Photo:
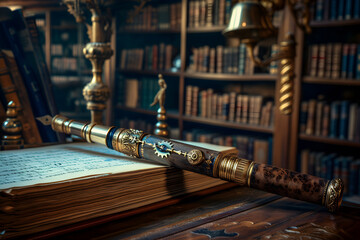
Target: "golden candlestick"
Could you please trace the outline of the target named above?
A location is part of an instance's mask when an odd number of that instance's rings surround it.
[[[109,59],[113,54],[113,51],[110,46],[111,28],[111,20],[112,22],[110,11],[108,7],[101,4],[102,2],[91,0],[63,0],[69,11],[75,18],[77,22],[84,22],[87,28],[87,33],[90,41],[83,50],[85,57],[91,61],[93,77],[90,83],[85,86],[83,90],[83,95],[87,103],[87,109],[91,111],[91,122],[100,124],[103,122],[102,118],[103,112],[106,107],[106,102],[109,98],[110,92],[108,87],[104,84],[102,79],[103,67],[105,60]],[[84,12],[86,10],[90,11],[92,26],[85,22],[86,19]]]

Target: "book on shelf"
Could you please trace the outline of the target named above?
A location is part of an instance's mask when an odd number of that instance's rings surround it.
[[[359,12],[360,8],[359,5],[359,1],[355,0],[316,0],[314,15],[313,19],[316,21],[333,20],[348,20],[355,19],[359,18]]]
[[[13,53],[15,57],[19,71],[22,77],[22,79],[26,88],[32,109],[35,118],[42,117],[46,115],[54,115],[56,108],[55,106],[49,107],[54,101],[47,102],[47,96],[50,96],[51,92],[46,95],[42,90],[47,87],[41,87],[45,82],[41,80],[37,58],[37,53],[34,49],[30,34],[23,16],[21,10],[16,10],[11,12],[11,18],[0,22],[1,33],[2,37],[2,44],[1,48],[6,49],[10,49]],[[57,134],[52,131],[50,126],[45,126],[37,121],[37,126],[40,132],[43,142],[55,142],[60,141],[63,139]],[[11,10],[6,8],[1,8],[1,11],[7,12]]]
[[[124,17],[131,16],[133,18],[131,22],[127,21],[119,21],[122,23],[119,27],[120,30],[130,30],[139,31],[144,30],[148,31],[165,30],[180,30],[181,24],[181,2],[175,2],[177,3],[165,4],[160,4],[156,6],[146,5],[138,14],[134,14],[136,10],[131,10],[125,9],[121,12]]]
[[[167,200],[203,190],[215,191],[217,187],[230,187],[229,183],[203,175],[173,168],[141,159],[136,159],[109,149],[102,145],[85,143],[70,143],[44,147],[4,152],[0,167],[1,171],[4,175],[0,185],[2,210],[0,214],[2,236],[8,238],[19,237],[60,227],[64,227],[84,221],[103,217],[128,211],[155,204],[159,207],[170,204]],[[201,144],[202,147],[236,152],[236,148]]]
[[[134,108],[138,107],[138,101],[139,95],[138,97],[139,87],[139,83],[138,79],[134,79],[133,78],[129,79],[126,79],[126,93],[125,106],[127,107]]]
[[[0,49],[0,87],[1,93],[5,98],[6,102],[12,101],[16,104],[18,111],[17,111],[19,120],[22,124],[22,132],[25,144],[29,144],[42,143],[42,139],[40,133],[36,124],[35,120],[29,100],[28,94],[17,66],[16,61],[13,54],[11,50],[7,49]]]
[[[170,71],[172,65],[172,61],[177,54],[177,50],[173,45],[169,44],[160,43],[159,45],[145,46],[145,48],[121,49],[121,61],[119,65],[119,70],[151,70],[155,71],[159,70],[166,71]]]
[[[272,138],[270,137],[266,139],[249,136],[241,135],[231,135],[225,136],[222,134],[214,132],[209,132],[208,130],[198,129],[194,129],[191,131],[184,131],[185,140],[188,141],[202,142],[231,147],[235,147],[238,151],[237,153],[238,157],[253,160],[259,163],[272,164],[272,154],[271,150],[272,146]]]
[[[300,121],[299,125],[300,127],[299,131],[308,135],[336,138],[344,140],[359,142],[359,139],[355,136],[359,136],[360,132],[359,131],[360,120],[358,103],[347,100],[336,100],[329,102],[321,99],[322,95],[318,100],[312,99],[308,101],[303,101],[301,104]],[[305,119],[306,114],[307,116],[306,122]]]

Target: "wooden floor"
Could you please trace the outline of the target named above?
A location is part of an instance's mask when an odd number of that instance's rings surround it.
[[[76,231],[59,231],[53,239],[166,239],[302,239],[357,239],[360,234],[360,206],[344,204],[336,214],[329,213],[324,207],[313,204],[282,197],[247,188],[236,187],[206,196],[185,198],[176,204],[136,215],[85,228],[71,228]],[[39,234],[33,238],[49,238],[54,234]],[[116,219],[113,215],[110,219]]]

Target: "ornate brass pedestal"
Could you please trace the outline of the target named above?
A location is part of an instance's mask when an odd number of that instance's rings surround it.
[[[83,90],[83,95],[87,103],[87,109],[91,111],[91,122],[102,124],[102,113],[106,106],[106,101],[108,100],[110,93],[108,88],[104,83],[103,85],[102,76],[104,61],[112,56],[113,52],[108,43],[92,42],[87,44],[83,50],[85,57],[91,61],[92,65],[92,70],[93,76],[92,81],[85,86]]]
[[[103,1],[87,0],[63,0],[69,11],[75,18],[77,22],[84,22],[87,28],[87,31],[90,41],[83,50],[85,57],[91,61],[93,77],[91,82],[86,85],[83,90],[83,95],[87,103],[87,109],[91,111],[91,122],[101,124],[102,122],[102,115],[103,111],[106,107],[106,101],[108,100],[110,93],[108,87],[102,82],[102,77],[104,61],[110,58],[114,52],[109,45],[111,33],[111,15],[108,7],[103,5],[102,6]],[[91,13],[91,27],[86,21],[85,9]]]

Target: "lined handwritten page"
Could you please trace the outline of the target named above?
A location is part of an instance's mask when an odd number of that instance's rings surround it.
[[[119,173],[161,167],[165,167],[160,165],[152,164],[147,163],[138,159],[132,158],[101,145],[86,143],[71,143],[30,149],[6,151],[0,152],[0,190],[16,187],[20,187],[38,184],[43,184],[60,181],[71,181],[71,179],[82,178],[87,176],[102,175],[113,173]]]

